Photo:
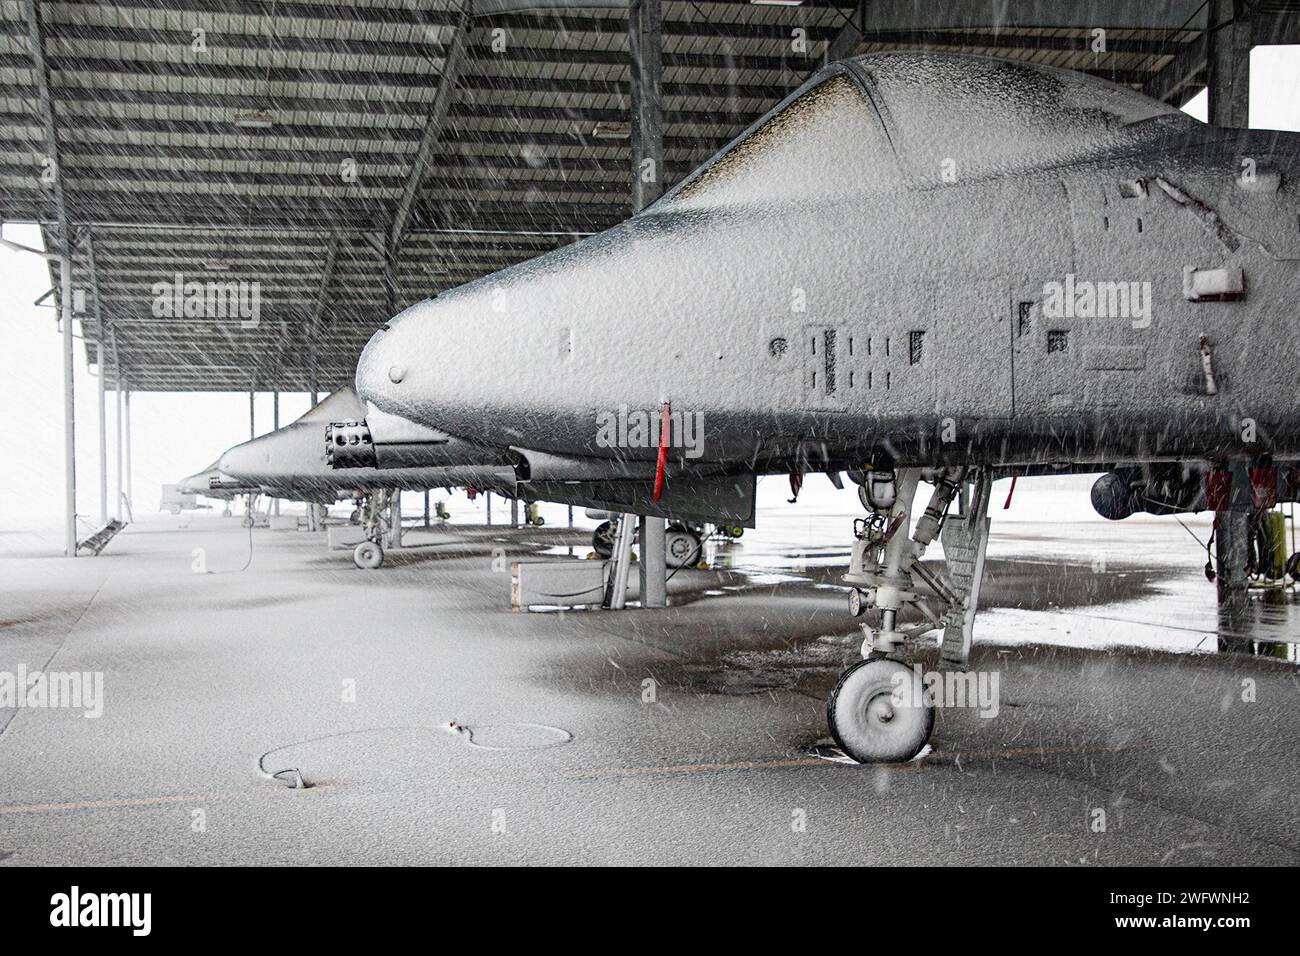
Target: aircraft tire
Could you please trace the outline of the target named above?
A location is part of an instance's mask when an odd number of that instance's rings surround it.
[[[669,525],[665,532],[666,565],[672,568],[691,567],[699,563],[702,548],[700,538],[680,525]]]
[[[615,527],[611,521],[604,521],[593,531],[592,546],[597,555],[604,559],[608,559],[612,556],[615,543]]]
[[[384,553],[381,546],[371,541],[363,541],[355,547],[353,556],[354,562],[359,569],[368,570],[375,570],[382,566],[384,559]]]
[[[934,707],[922,698],[923,687],[920,677],[903,663],[885,659],[868,659],[855,664],[842,674],[828,700],[827,709],[828,726],[835,741],[846,754],[859,763],[900,762],[909,760],[921,751],[932,734],[935,719]],[[908,687],[903,701],[895,699],[895,691]]]

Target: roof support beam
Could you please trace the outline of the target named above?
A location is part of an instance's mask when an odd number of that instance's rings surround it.
[[[308,377],[313,406],[316,402],[318,390],[317,369],[317,343],[324,318],[329,288],[335,270],[340,242],[340,236],[335,232],[330,238],[321,272],[321,283],[307,331]]]
[[[879,30],[915,30],[937,31],[989,27],[998,30],[1041,28],[1060,29],[1090,29],[1101,27],[1111,30],[1152,30],[1203,29],[1205,0],[1147,0],[1143,3],[1134,3],[1129,0],[1092,0],[1087,4],[1061,3],[1057,0],[954,0],[944,3],[919,4],[912,0],[872,0],[870,9],[873,28]]]
[[[398,280],[396,266],[397,249],[385,242],[384,237],[374,233],[366,232],[361,234],[363,238],[381,258],[381,276],[383,284],[388,315],[395,315],[400,297],[400,286]]]
[[[463,0],[454,34],[447,51],[437,89],[409,175],[396,209],[389,233],[388,244],[390,251],[395,253],[407,228],[422,184],[430,169],[455,93],[468,43],[472,14],[472,0]]]
[[[1169,63],[1144,84],[1142,93],[1167,103],[1199,74],[1206,64],[1207,41],[1204,34],[1194,40],[1177,53]]]

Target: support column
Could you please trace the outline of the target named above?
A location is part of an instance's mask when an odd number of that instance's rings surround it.
[[[1215,551],[1216,581],[1220,623],[1219,644],[1221,650],[1240,650],[1243,636],[1240,615],[1248,600],[1248,577],[1246,571],[1249,548],[1249,519],[1252,507],[1252,498],[1246,459],[1238,459],[1230,462],[1231,486],[1227,510],[1216,511]]]
[[[391,522],[390,535],[390,548],[401,548],[403,531],[402,524],[401,497],[402,491],[399,489],[392,492],[390,508],[390,518]]]
[[[517,529],[519,526],[519,501],[517,497],[511,499],[511,527]]]
[[[280,395],[278,388],[272,390],[273,402],[273,430],[278,430],[280,426],[279,415],[279,401]],[[273,514],[278,517],[281,512],[281,502],[279,498],[275,498],[273,502]]]
[[[131,391],[128,387],[124,393],[124,402],[125,428],[124,437],[125,459],[125,505],[128,515],[133,516],[132,469],[132,445],[131,440],[132,436],[131,417]]]
[[[629,11],[629,45],[631,60],[630,104],[632,109],[631,135],[633,188],[632,192],[633,212],[639,211],[657,199],[663,191],[663,132],[661,87],[663,67],[662,46],[662,17],[660,0],[635,0]]]
[[[430,493],[428,489],[425,489],[423,495],[423,525],[426,530],[430,528]]]
[[[1232,128],[1249,128],[1250,52],[1253,40],[1252,20],[1245,4],[1239,0],[1209,0],[1207,40],[1207,54],[1208,120],[1211,125]]]
[[[65,480],[65,535],[64,548],[66,557],[75,557],[77,552],[75,432],[74,373],[74,349],[71,272],[72,239],[65,219],[61,238],[64,256],[60,261],[60,300],[62,327],[64,404]]]
[[[1208,120],[1214,126],[1245,129],[1249,126],[1250,53],[1252,42],[1252,25],[1246,5],[1240,0],[1208,0],[1207,60]],[[1240,615],[1248,600],[1248,578],[1245,570],[1249,547],[1249,518],[1252,505],[1246,459],[1230,461],[1231,485],[1228,509],[1215,512],[1216,534],[1215,552],[1217,593],[1220,611],[1220,647],[1226,650],[1240,649]]]
[[[640,548],[639,579],[642,608],[659,608],[667,606],[666,532],[664,518],[642,516],[640,522],[639,542]]]
[[[632,155],[632,197],[634,212],[642,210],[659,198],[663,191],[664,147],[663,142],[662,87],[663,68],[661,0],[634,0],[629,12],[629,46],[631,58],[630,96],[632,109],[631,135]],[[666,607],[666,585],[665,518],[642,516],[640,520],[640,563],[638,569],[642,607]],[[619,566],[631,559],[629,555],[620,550],[614,555]],[[625,548],[630,548],[631,536],[629,532]],[[630,523],[632,516],[623,516]]]
[[[492,521],[492,500],[491,491],[485,492],[486,506],[486,524],[491,527]]]
[[[123,394],[121,372],[120,366],[115,364],[115,390],[114,394],[115,414],[115,449],[116,453],[115,472],[115,503],[114,510],[116,518],[120,521],[124,519],[123,504],[124,493],[123,474],[123,439],[124,435],[123,420]]]
[[[105,359],[105,346],[101,339],[97,346],[98,402],[99,498],[100,524],[101,528],[107,525],[109,519],[108,498],[106,384],[107,365]]]
[[[255,387],[250,387],[249,394],[249,413],[250,435],[250,440],[256,437],[255,422]]]

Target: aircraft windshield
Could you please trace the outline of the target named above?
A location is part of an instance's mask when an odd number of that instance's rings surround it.
[[[768,200],[836,199],[856,193],[868,192],[891,181],[895,163],[884,130],[864,96],[850,78],[837,74],[800,96],[664,201],[665,208],[701,207]]]

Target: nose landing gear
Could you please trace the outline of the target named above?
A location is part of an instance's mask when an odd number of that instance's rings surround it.
[[[386,491],[378,491],[363,498],[358,508],[358,519],[364,530],[366,540],[358,544],[354,550],[353,557],[354,563],[360,570],[375,570],[382,566],[384,559],[383,541],[388,533],[390,525],[388,510],[391,500],[391,493]]]
[[[925,746],[934,726],[934,708],[922,685],[922,677],[902,660],[907,642],[935,629],[943,629],[942,661],[947,666],[966,668],[988,534],[987,509],[991,482],[985,470],[974,472],[972,488],[962,468],[938,469],[925,475],[936,488],[912,535],[908,533],[912,503],[923,472],[918,468],[899,469],[890,481],[879,471],[871,494],[862,497],[873,513],[855,523],[855,541],[845,582],[850,585],[850,610],[855,616],[873,610],[879,612],[879,626],[864,626],[863,660],[844,672],[828,700],[827,715],[831,734],[847,755],[860,762],[889,762],[911,759]],[[920,563],[926,547],[942,533],[950,583]],[[902,626],[898,614],[909,606],[920,612],[923,620]],[[949,516],[948,509],[960,490],[963,513]],[[918,594],[914,578],[925,584],[935,597]]]
[[[354,551],[354,562],[358,568],[366,570],[373,570],[382,566],[384,558],[384,551],[378,543],[370,541],[364,541],[357,545]]]

